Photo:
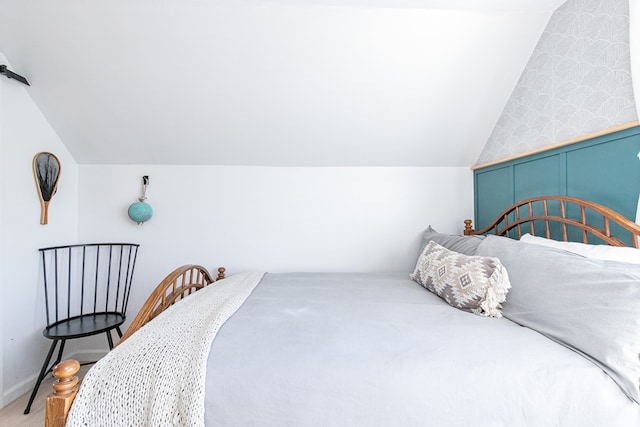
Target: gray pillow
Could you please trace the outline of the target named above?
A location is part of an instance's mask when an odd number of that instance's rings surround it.
[[[430,226],[424,231],[420,251],[420,255],[424,250],[424,249],[430,241],[434,241],[447,249],[467,255],[475,255],[478,247],[484,238],[486,236],[470,236],[452,235],[439,233]]]
[[[508,274],[497,258],[492,257],[470,256],[449,250],[431,240],[427,245],[420,257],[410,278],[442,298],[450,305],[461,310],[488,317],[502,317],[500,311],[501,303],[505,301],[506,295],[510,287]]]
[[[558,249],[517,241],[502,237],[488,236],[478,248],[478,255],[498,257],[507,270],[512,286],[508,299],[503,305],[503,315],[517,323],[535,330],[585,356],[603,369],[634,402],[640,403],[640,265],[622,262],[590,259]]]

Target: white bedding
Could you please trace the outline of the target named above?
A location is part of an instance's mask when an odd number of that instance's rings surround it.
[[[207,369],[206,426],[624,426],[640,426],[640,406],[630,400],[602,370],[587,359],[536,332],[505,319],[486,318],[456,310],[403,275],[359,274],[267,274],[249,299],[221,329],[212,346]]]
[[[508,426],[640,426],[640,406],[629,399],[612,379],[591,361],[534,331],[507,320],[483,317],[454,309],[403,274],[341,274],[299,273],[295,274],[266,274],[248,299],[218,330],[206,361],[204,421],[207,426]],[[140,411],[143,405],[166,405],[162,389],[154,388],[157,358],[144,359],[143,354],[132,354],[136,339],[148,339],[138,332],[90,371],[94,387],[83,386],[78,397],[91,405],[73,406],[73,425],[82,425],[87,419],[81,414],[92,413],[92,421],[85,425],[113,425],[115,411]],[[105,390],[123,389],[116,374],[123,362],[115,358],[118,353],[138,360],[137,370],[148,373],[145,387],[115,402],[104,399],[99,385],[106,381]],[[208,308],[199,307],[197,295],[175,304],[201,318],[211,314]],[[121,425],[201,425],[166,416],[160,420]],[[169,353],[163,357],[172,363],[191,359],[189,355]],[[179,408],[187,403],[179,399],[169,404]],[[211,287],[229,284],[226,280]]]

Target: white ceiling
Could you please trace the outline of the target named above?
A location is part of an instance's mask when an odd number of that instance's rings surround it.
[[[256,1],[207,0],[122,0],[100,1],[72,0],[0,0],[0,49],[16,72],[30,79],[28,91],[77,161],[82,164],[199,164],[317,166],[469,166],[475,163],[551,14],[563,0],[303,0]]]

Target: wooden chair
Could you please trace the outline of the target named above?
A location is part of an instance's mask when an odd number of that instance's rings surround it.
[[[43,331],[45,337],[53,341],[46,357],[24,413],[28,414],[39,387],[45,376],[57,364],[61,361],[66,340],[106,333],[109,349],[114,347],[111,332],[114,328],[122,338],[121,326],[124,322],[139,245],[127,243],[100,243],[60,246],[40,249],[45,300],[47,325]],[[49,365],[58,343],[60,343],[56,360]]]

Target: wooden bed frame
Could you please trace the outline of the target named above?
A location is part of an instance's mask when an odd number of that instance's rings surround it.
[[[589,236],[595,237],[606,244],[614,246],[630,246],[621,239],[631,236],[631,246],[638,248],[638,239],[640,235],[640,226],[615,211],[595,203],[578,198],[562,196],[543,196],[523,200],[511,206],[502,212],[495,221],[480,231],[473,230],[472,220],[465,220],[464,235],[491,234],[521,238],[523,231],[536,235],[536,224],[543,224],[544,231],[540,235],[551,239],[551,223],[559,223],[562,241],[568,241],[571,228],[581,231],[583,243],[589,243]],[[124,341],[142,326],[178,300],[214,282],[213,278],[204,267],[197,265],[186,265],[176,269],[159,284],[148,299],[120,341]],[[45,427],[63,427],[79,386],[77,375],[80,365],[76,360],[65,360],[52,369],[56,381],[53,386],[54,392],[47,397],[46,406]],[[611,234],[611,224],[616,224],[615,231],[624,231],[627,235],[618,237]],[[225,269],[220,267],[216,281],[224,278]],[[600,218],[601,225],[588,222],[589,218]],[[569,212],[580,212],[577,218],[569,216]],[[560,214],[553,214],[557,209]]]
[[[491,224],[479,231],[475,231],[472,226],[472,221],[468,219],[464,221],[464,235],[481,235],[492,234],[520,239],[523,233],[527,233],[557,240],[568,241],[570,232],[577,229],[582,238],[582,243],[592,243],[595,237],[596,242],[614,246],[631,246],[638,249],[638,238],[640,234],[640,226],[622,215],[602,205],[579,198],[566,196],[543,196],[522,200],[505,209]],[[559,224],[560,236],[552,235],[551,224]],[[616,236],[612,235],[612,224],[616,225],[616,231],[623,234]],[[537,235],[536,225],[543,226],[543,230]],[[628,238],[632,245],[626,244],[623,238]]]
[[[214,279],[205,267],[198,265],[185,265],[176,269],[165,278],[154,290],[148,298],[129,327],[116,346],[120,344],[148,322],[179,300],[197,291],[214,282],[225,278],[225,268],[218,268],[218,276]],[[45,416],[45,427],[61,427],[65,425],[68,413],[79,388],[79,381],[76,374],[80,368],[80,363],[75,360],[64,360],[54,367],[52,372],[56,380],[52,386],[54,390],[46,399]]]

